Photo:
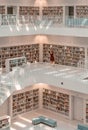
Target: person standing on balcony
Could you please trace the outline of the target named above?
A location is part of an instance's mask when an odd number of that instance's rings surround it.
[[[55,63],[54,55],[53,50],[50,50],[50,63],[53,64]]]

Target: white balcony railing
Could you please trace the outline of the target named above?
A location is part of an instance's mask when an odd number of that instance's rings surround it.
[[[63,19],[62,15],[60,18],[60,16],[48,17],[43,17],[41,18],[36,16],[24,15],[26,16],[22,15],[23,16],[19,15],[21,16],[13,15],[0,15],[0,26],[7,25],[19,25],[21,26],[26,25],[33,26],[35,25],[36,27],[39,26],[42,28],[43,27],[51,27],[49,26],[56,27],[73,27],[80,28],[84,28],[88,27],[88,19],[86,18],[72,18],[66,17],[63,21]]]

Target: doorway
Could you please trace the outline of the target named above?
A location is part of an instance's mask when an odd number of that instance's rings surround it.
[[[74,6],[69,6],[68,9],[68,16],[73,18],[74,16]]]
[[[66,6],[65,11],[65,16],[69,18],[70,16],[70,18],[74,18],[74,6]]]
[[[15,6],[8,6],[7,9],[7,14],[12,14],[10,15],[14,14],[17,14],[17,7]]]

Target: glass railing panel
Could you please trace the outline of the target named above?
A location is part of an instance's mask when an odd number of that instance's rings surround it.
[[[86,18],[66,18],[65,21],[65,26],[68,27],[85,27],[83,28],[88,27],[88,19]]]
[[[44,27],[68,27],[72,28],[70,27],[75,28],[73,27],[80,28],[87,28],[88,26],[88,19],[86,18],[80,18],[66,17],[63,21],[63,18],[59,16],[48,16],[50,17],[45,16],[39,17],[39,16],[23,15],[15,16],[17,15],[0,15],[0,23],[1,27],[3,25],[19,25],[23,26],[27,25],[32,27],[36,26],[37,27],[43,28]]]
[[[16,15],[4,15],[6,14],[0,16],[1,21],[1,25],[12,25],[16,24]]]

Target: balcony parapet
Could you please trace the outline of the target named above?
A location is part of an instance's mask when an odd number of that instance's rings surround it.
[[[30,23],[32,27],[33,25],[38,26],[42,26],[40,27],[44,26],[48,26],[59,27],[71,27],[84,28],[88,27],[88,18],[80,18],[66,17],[64,21],[65,21],[64,23],[62,17],[58,16],[52,17],[45,17],[45,16],[41,18],[37,16],[23,15],[18,15],[20,16],[14,15],[7,15],[3,14],[1,15],[0,16],[0,24],[1,26],[6,25],[20,25],[18,26],[27,25],[25,24],[30,25]]]
[[[28,15],[23,16],[25,15],[18,15],[20,16],[14,15],[0,15],[0,36],[5,36],[28,35],[44,34],[57,35],[73,36],[88,37],[88,19],[86,18],[78,18],[66,17],[65,20],[61,19],[63,18],[59,16],[51,17],[43,17],[42,15],[41,19],[39,16],[34,16],[36,17]]]

